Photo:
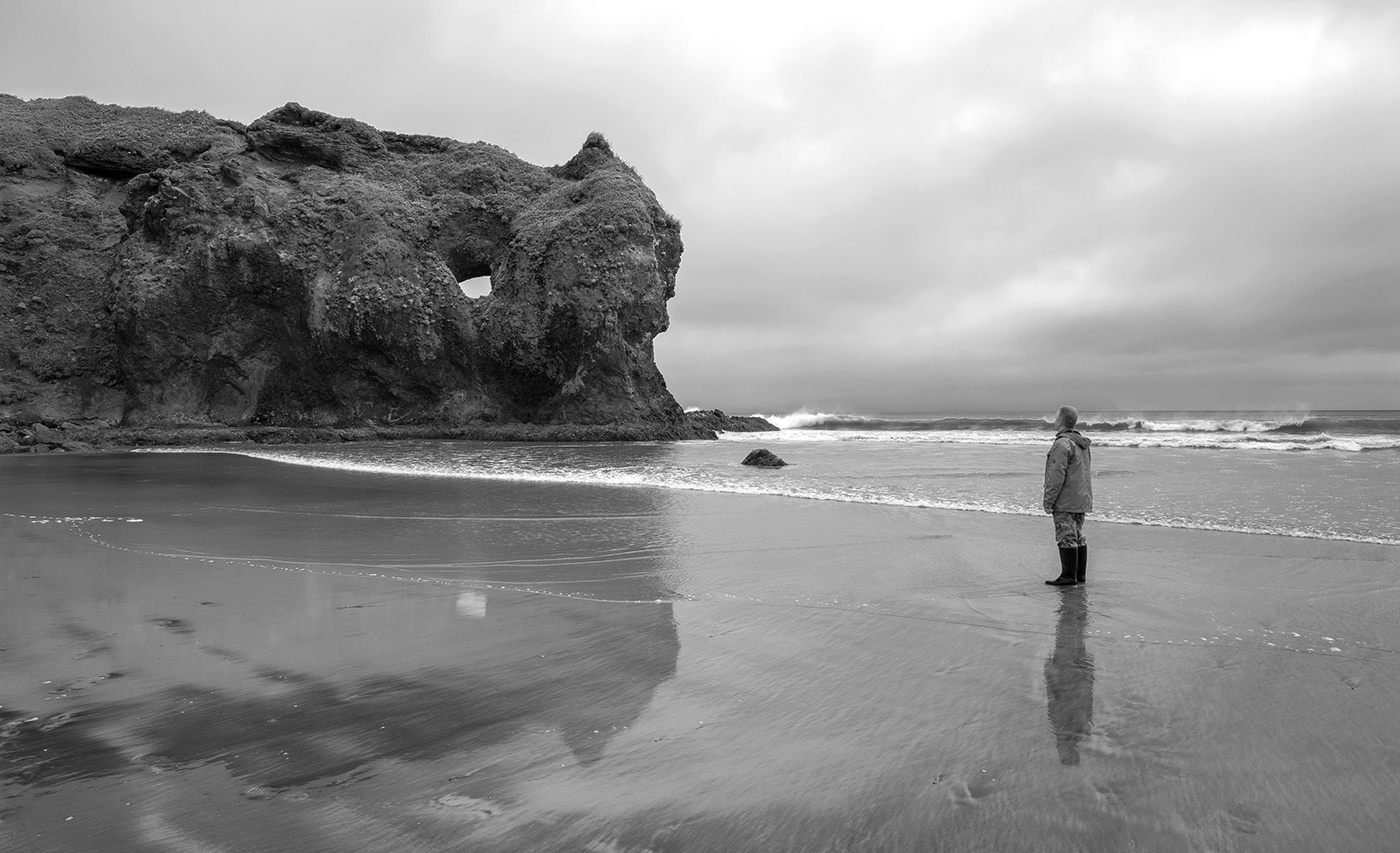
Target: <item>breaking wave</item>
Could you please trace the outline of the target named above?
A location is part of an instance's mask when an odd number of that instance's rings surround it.
[[[1333,412],[1316,414],[1263,412],[1238,414],[1210,413],[1085,414],[1077,428],[1107,446],[1160,447],[1218,449],[1328,450],[1351,452],[1400,449],[1400,412]],[[940,443],[1011,444],[1040,441],[1055,428],[1051,417],[1031,415],[877,415],[799,411],[782,415],[761,415],[783,431],[818,440],[835,437],[851,440],[922,441]]]

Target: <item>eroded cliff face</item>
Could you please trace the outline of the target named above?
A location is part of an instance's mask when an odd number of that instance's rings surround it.
[[[246,126],[197,113],[102,106],[83,98],[26,102],[0,95],[0,421],[151,426],[172,425],[625,425],[633,437],[696,437],[655,366],[651,342],[664,329],[682,249],[678,222],[664,211],[636,173],[595,133],[567,164],[542,169],[489,144],[396,134],[289,104]],[[458,281],[489,275],[490,295],[464,297]]]

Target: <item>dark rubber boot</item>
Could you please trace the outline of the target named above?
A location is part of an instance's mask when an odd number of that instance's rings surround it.
[[[1087,545],[1081,545],[1077,547],[1076,575],[1076,579],[1079,584],[1084,584],[1086,580],[1087,556]]]
[[[1058,548],[1061,564],[1061,575],[1054,579],[1045,581],[1047,585],[1062,586],[1075,585],[1077,574],[1078,548]]]

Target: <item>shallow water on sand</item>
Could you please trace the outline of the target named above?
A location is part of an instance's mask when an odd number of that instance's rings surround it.
[[[490,444],[467,442],[350,443],[310,447],[240,447],[227,450],[294,465],[378,473],[523,482],[656,486],[669,489],[776,495],[841,502],[985,511],[1039,517],[1047,435],[1026,434],[1006,443],[986,444],[922,440],[925,433],[881,433],[877,436],[785,430],[777,433],[725,433],[720,441],[637,444]],[[1096,519],[1167,527],[1259,533],[1400,545],[1400,515],[1393,510],[1400,491],[1400,450],[1369,452],[1201,449],[1192,447],[1099,445],[1094,450]],[[736,464],[751,449],[769,445],[789,464],[779,472]]]
[[[1044,587],[1054,557],[1042,519],[645,488],[464,480],[301,468],[233,456],[126,454],[0,461],[0,849],[57,850],[1256,850],[1382,849],[1400,828],[1393,803],[1400,763],[1396,548],[1091,523],[1091,585],[1066,591]]]

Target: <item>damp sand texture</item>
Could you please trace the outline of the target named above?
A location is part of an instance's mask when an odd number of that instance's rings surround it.
[[[1400,634],[1395,546],[1091,523],[1089,585],[1061,591],[1040,583],[1057,569],[1045,518],[657,489],[421,477],[302,468],[225,454],[115,454],[0,460],[0,849],[20,851],[652,851],[997,850],[1297,851],[1386,849],[1400,832]]]

